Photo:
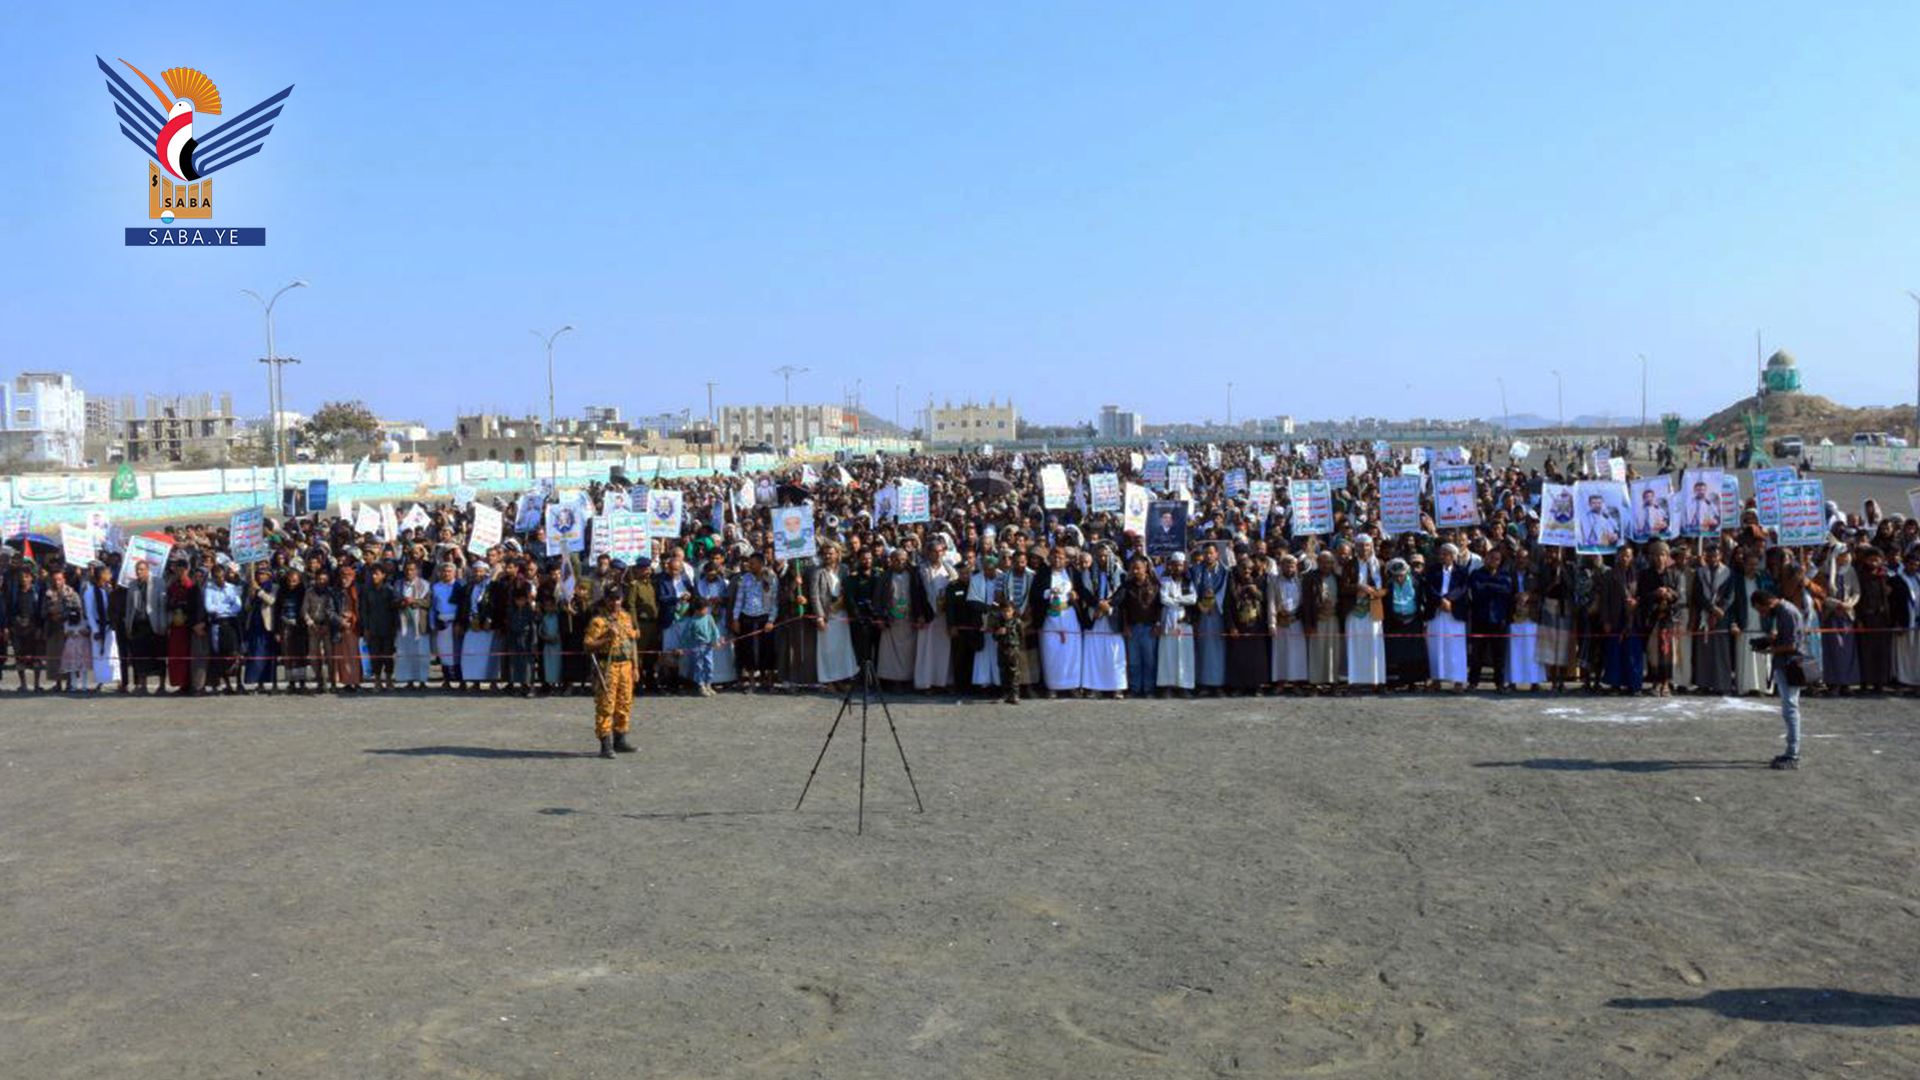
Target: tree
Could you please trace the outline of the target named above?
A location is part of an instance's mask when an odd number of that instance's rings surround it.
[[[309,449],[315,461],[330,461],[340,459],[350,448],[375,442],[379,435],[378,419],[362,401],[326,402],[308,419],[288,432],[291,447]]]

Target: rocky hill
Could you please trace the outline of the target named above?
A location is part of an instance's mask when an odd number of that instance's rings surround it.
[[[1768,439],[1791,435],[1802,437],[1808,444],[1817,444],[1823,437],[1837,444],[1847,444],[1856,431],[1883,431],[1898,435],[1911,435],[1914,415],[1912,406],[1850,408],[1819,395],[1796,393],[1769,395],[1762,406],[1769,418]],[[1722,440],[1745,441],[1744,415],[1755,407],[1756,398],[1749,395],[1683,431],[1684,438],[1693,439],[1710,433]]]

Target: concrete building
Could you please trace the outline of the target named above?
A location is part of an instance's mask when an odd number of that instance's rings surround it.
[[[76,386],[70,373],[24,372],[8,382],[0,393],[5,412],[0,413],[0,463],[76,468],[83,463],[87,428],[86,395]]]
[[[248,438],[232,408],[231,394],[222,392],[216,401],[213,394],[160,396],[147,395],[142,411],[121,417],[120,455],[127,463],[152,465],[172,463],[207,466],[229,464]]]
[[[1293,417],[1289,415],[1282,415],[1275,417],[1260,418],[1258,426],[1258,434],[1264,437],[1289,436],[1295,434],[1295,422]]]
[[[999,403],[991,397],[988,403],[981,405],[970,399],[956,407],[949,398],[944,406],[931,409],[931,444],[948,445],[1003,442],[1017,438],[1018,414],[1013,402]]]
[[[805,444],[813,437],[838,437],[852,433],[847,429],[853,414],[839,405],[830,404],[800,405],[799,404],[726,406],[720,410],[719,437],[722,446],[768,444],[776,448]]]
[[[434,457],[444,463],[498,460],[510,462],[549,461],[556,455],[560,461],[581,461],[623,458],[629,451],[629,442],[624,425],[617,429],[591,428],[571,418],[558,422],[550,440],[543,420],[532,416],[516,418],[498,414],[476,414],[457,417],[454,429],[423,440],[401,443],[401,453]]]
[[[1102,405],[1097,425],[1097,437],[1102,440],[1110,441],[1138,439],[1144,437],[1145,423],[1144,417],[1138,412],[1121,410],[1117,405]]]
[[[606,405],[589,405],[584,408],[583,415],[585,422],[591,425],[603,426],[621,423],[622,418],[621,410],[618,406]]]

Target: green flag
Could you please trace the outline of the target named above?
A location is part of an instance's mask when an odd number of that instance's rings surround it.
[[[132,500],[138,498],[138,485],[134,473],[129,464],[122,462],[110,486],[110,499],[116,501]]]

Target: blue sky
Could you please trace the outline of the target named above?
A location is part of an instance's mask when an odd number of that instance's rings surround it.
[[[802,365],[794,400],[837,400],[860,379],[866,406],[886,417],[936,398],[1012,396],[1031,419],[1066,422],[1119,402],[1158,422],[1223,415],[1231,379],[1235,415],[1492,415],[1504,377],[1512,409],[1554,414],[1553,367],[1567,374],[1567,412],[1639,413],[1638,353],[1653,359],[1653,410],[1711,411],[1749,389],[1756,329],[1799,356],[1809,388],[1853,405],[1914,400],[1918,117],[1914,9],[1889,4],[1560,4],[994,3],[393,5],[365,9],[213,4],[192,18],[164,5],[36,5],[8,16],[16,133],[0,146],[14,211],[4,217],[7,368],[71,369],[93,393],[232,389],[243,412],[261,408],[263,329],[242,289],[310,280],[278,308],[291,406],[361,396],[382,413],[444,423],[455,408],[545,409],[544,361],[529,328],[578,325],[557,347],[560,408],[704,409],[709,378],[721,404],[780,400],[779,364]],[[219,174],[214,225],[267,226],[265,250],[159,251],[121,247],[121,229],[145,225],[144,158],[119,134],[94,55],[143,68],[200,67],[236,110],[292,83],[296,89],[264,152]]]

